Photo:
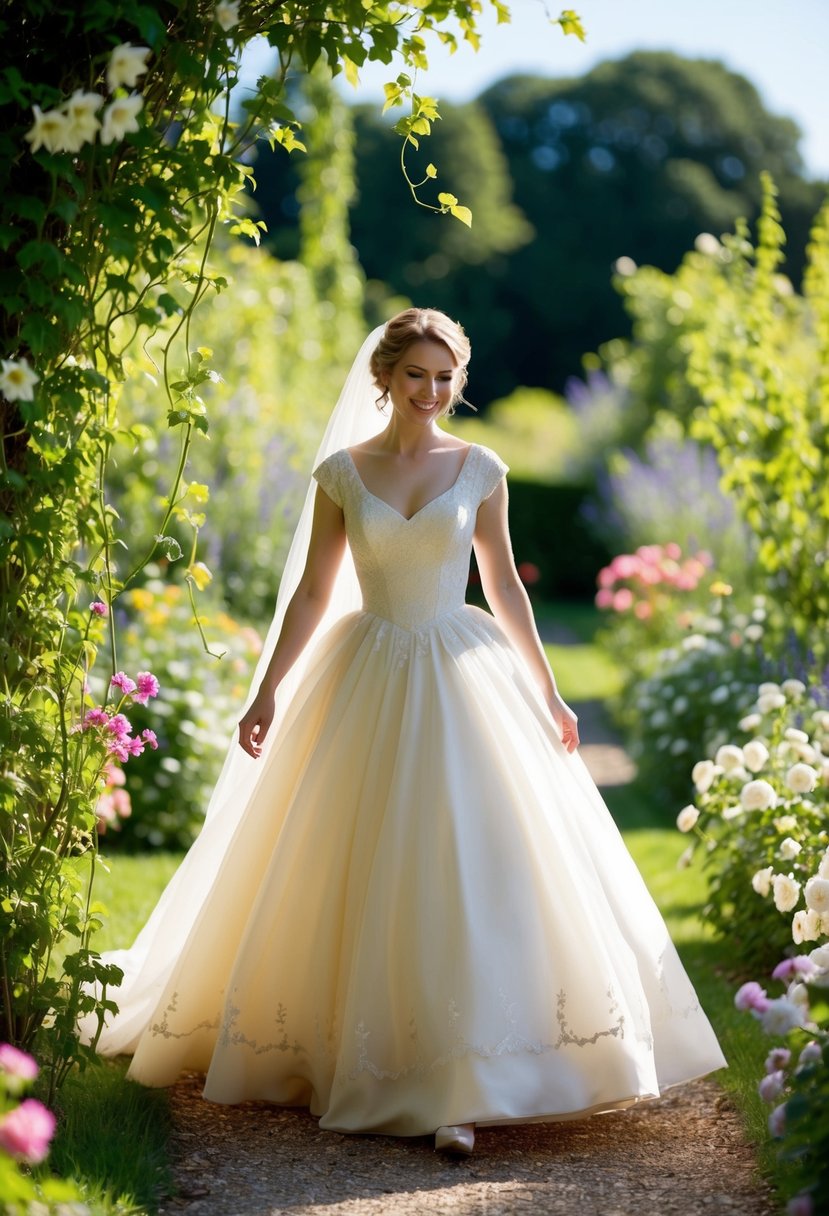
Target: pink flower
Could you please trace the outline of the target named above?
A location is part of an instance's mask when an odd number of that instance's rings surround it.
[[[742,985],[735,994],[734,1001],[735,1007],[741,1011],[750,1011],[761,1013],[768,1007],[769,1001],[765,991],[756,981],[751,981]]]
[[[33,1057],[8,1043],[1,1043],[0,1048],[0,1071],[9,1078],[14,1078],[20,1081],[25,1082],[33,1080],[38,1074],[38,1065]]]
[[[13,1109],[0,1119],[0,1146],[13,1158],[34,1165],[42,1161],[47,1155],[50,1142],[54,1133],[56,1121],[54,1114],[35,1099],[26,1099],[17,1108]]]
[[[109,612],[107,604],[101,601],[93,601],[90,605],[90,610],[93,615],[101,617],[107,617]]]
[[[772,973],[772,978],[786,982],[797,976],[804,976],[809,977],[817,971],[817,967],[808,956],[796,956],[782,960],[774,969]]]
[[[632,607],[633,601],[633,594],[628,588],[623,588],[614,593],[613,600],[613,607],[616,612],[623,612],[628,610]]]
[[[123,738],[123,743],[131,756],[137,756],[143,753],[145,745],[145,741],[140,737]]]
[[[643,600],[636,603],[634,610],[634,615],[640,620],[648,620],[653,614],[653,606],[648,602]]]
[[[120,739],[128,735],[132,729],[129,721],[124,714],[119,713],[112,716],[107,722],[106,729],[115,736]]]
[[[660,545],[643,545],[636,549],[636,556],[646,563],[652,565],[657,565],[662,557],[662,550]]]
[[[612,561],[609,568],[614,574],[617,579],[624,579],[633,576],[639,568],[639,562],[637,558],[631,555],[625,554],[621,554],[616,556]]]
[[[637,577],[640,582],[647,586],[654,586],[659,584],[662,580],[662,576],[658,567],[646,565],[641,568],[637,573]]]
[[[112,737],[107,743],[107,752],[115,757],[121,763],[126,763],[130,757],[130,753],[125,736]]]
[[[117,817],[117,813],[112,794],[108,793],[104,793],[98,798],[95,809],[98,831],[102,833],[106,830],[106,825],[115,821]]]
[[[110,720],[106,711],[101,708],[92,708],[85,714],[82,725],[83,730],[93,726],[104,726],[108,724]]]
[[[776,1138],[783,1137],[785,1130],[786,1103],[782,1103],[774,1108],[768,1116],[768,1128],[771,1135]]]
[[[117,815],[121,818],[128,818],[131,814],[131,801],[130,796],[125,789],[115,789],[111,795],[113,807]]]
[[[107,761],[102,771],[107,786],[124,786],[126,782],[126,777],[122,769],[117,765],[111,761]]]
[[[136,683],[123,672],[117,672],[110,680],[111,687],[116,687],[120,689],[124,695],[128,695],[135,691],[136,687]]]
[[[694,575],[687,571],[680,571],[675,577],[674,582],[676,587],[680,590],[694,590],[698,584],[698,580]]]
[[[681,557],[682,551],[680,545],[675,542],[668,542],[664,547],[665,555],[670,559],[676,561]]]
[[[761,1099],[766,1102],[775,1102],[782,1094],[785,1084],[785,1074],[781,1071],[775,1071],[764,1076],[760,1081],[758,1085],[758,1093]]]
[[[822,1061],[822,1049],[819,1043],[813,1040],[805,1045],[801,1051],[798,1060],[798,1066],[801,1067]]]
[[[786,1209],[786,1216],[813,1216],[814,1212],[814,1205],[811,1195],[803,1191],[788,1201]]]
[[[614,584],[616,576],[610,567],[604,567],[599,572],[597,579],[598,586],[601,588],[609,588]]]
[[[137,672],[137,686],[138,690],[135,695],[134,700],[140,704],[146,704],[149,698],[157,696],[159,691],[159,680],[150,672]],[[528,565],[527,562],[522,565]]]
[[[773,1049],[769,1052],[765,1062],[765,1069],[767,1073],[772,1073],[787,1067],[791,1059],[791,1051],[787,1048],[779,1047]]]
[[[613,606],[614,593],[607,587],[603,587],[596,593],[595,600],[596,606],[601,609],[607,609]]]
[[[143,738],[148,746],[150,746],[153,750],[157,750],[159,745],[157,737],[154,731],[146,727],[141,733]]]

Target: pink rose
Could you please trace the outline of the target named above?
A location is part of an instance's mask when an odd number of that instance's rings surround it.
[[[643,600],[636,603],[634,610],[634,615],[640,620],[645,620],[650,619],[653,613],[653,606],[648,602]]]
[[[781,1071],[775,1071],[764,1076],[758,1084],[758,1093],[762,1100],[769,1103],[776,1101],[781,1095],[785,1086],[785,1074]]]
[[[613,571],[610,567],[604,567],[599,572],[597,579],[597,583],[600,588],[608,588],[612,586],[615,581],[615,575]]]
[[[680,545],[675,542],[668,542],[664,547],[665,555],[670,559],[676,561],[681,557],[682,551]]]
[[[768,1007],[769,1001],[765,991],[756,981],[751,981],[742,985],[735,995],[734,1002],[736,1008],[741,1011],[751,1011],[761,1013]]]
[[[0,1146],[15,1159],[33,1165],[38,1164],[46,1157],[55,1128],[56,1120],[54,1114],[35,1099],[26,1099],[16,1108],[12,1110],[0,1119]]]
[[[0,1048],[0,1071],[10,1078],[14,1078],[20,1081],[27,1082],[33,1080],[38,1074],[38,1065],[33,1057],[8,1043],[1,1043]]]
[[[626,554],[616,555],[609,567],[617,579],[624,579],[633,576],[637,571],[639,567],[639,562],[637,558],[631,555]]]
[[[613,606],[614,594],[609,588],[603,587],[598,590],[595,596],[595,603],[598,608],[603,609],[608,609]]]
[[[614,593],[613,600],[613,607],[616,612],[623,612],[628,610],[632,607],[633,601],[633,594],[628,588],[623,588]]]
[[[772,1073],[787,1067],[791,1059],[791,1052],[788,1048],[778,1047],[773,1049],[769,1052],[765,1062],[765,1069],[767,1073]]]

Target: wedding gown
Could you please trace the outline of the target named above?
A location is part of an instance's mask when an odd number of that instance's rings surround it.
[[[489,613],[463,602],[477,510],[507,469],[490,449],[472,444],[455,484],[408,519],[366,489],[346,449],[327,457],[313,475],[341,508],[364,601],[319,640],[257,776],[255,790],[213,870],[197,861],[217,826],[209,821],[173,880],[173,904],[145,930],[144,966],[112,994],[122,1010],[98,1044],[102,1053],[134,1052],[128,1076],[149,1086],[169,1085],[183,1069],[206,1072],[205,1098],[226,1104],[252,1099],[309,1107],[325,1129],[423,1135],[444,1124],[553,1120],[625,1106],[726,1063],[660,917],[581,758],[568,753],[525,665]]]

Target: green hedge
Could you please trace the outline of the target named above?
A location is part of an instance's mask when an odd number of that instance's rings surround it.
[[[610,561],[612,554],[589,530],[582,513],[582,507],[593,489],[587,484],[546,484],[533,481],[509,478],[511,534],[516,563],[531,562],[539,568],[540,578],[533,589],[542,598],[593,599],[596,589],[596,576],[600,568]]]

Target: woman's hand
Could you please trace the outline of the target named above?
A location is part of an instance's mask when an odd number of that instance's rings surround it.
[[[259,758],[263,750],[262,745],[273,720],[275,711],[274,700],[274,694],[270,694],[260,691],[239,723],[239,743],[243,750],[255,759]]]
[[[556,691],[548,700],[548,706],[558,729],[564,746],[568,753],[574,752],[579,744],[578,720],[577,716]]]

